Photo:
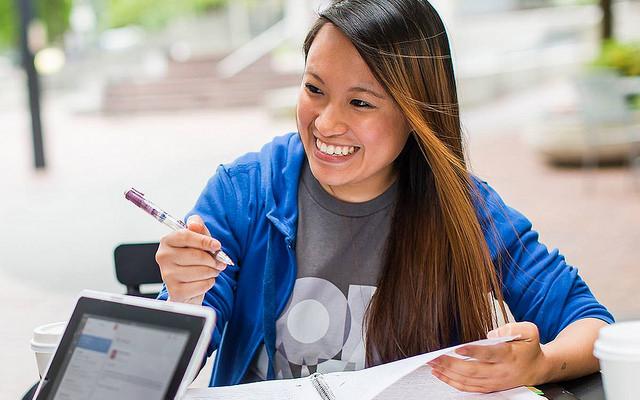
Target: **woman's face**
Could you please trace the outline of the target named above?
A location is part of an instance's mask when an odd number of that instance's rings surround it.
[[[394,181],[393,163],[405,145],[410,130],[404,116],[395,102],[385,91],[350,41],[332,23],[326,23],[319,31],[309,50],[297,106],[297,125],[313,174],[325,189],[339,199],[352,202],[362,202],[372,199],[384,192]]]

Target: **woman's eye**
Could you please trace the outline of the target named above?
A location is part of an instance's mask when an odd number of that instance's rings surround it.
[[[305,85],[306,89],[311,93],[316,94],[322,94],[322,91],[314,85],[308,83],[306,84]]]
[[[372,108],[372,105],[364,101],[356,99],[353,100],[349,103],[357,107],[364,108]]]

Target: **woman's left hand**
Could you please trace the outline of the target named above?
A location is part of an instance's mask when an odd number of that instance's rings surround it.
[[[485,393],[509,389],[518,386],[539,384],[545,382],[546,364],[546,359],[540,344],[539,333],[537,326],[529,322],[507,324],[488,333],[487,338],[520,335],[515,341],[488,346],[476,345],[469,345],[461,347],[456,350],[457,354],[472,358],[464,360],[449,356],[441,356],[428,363],[432,368],[432,374],[439,379],[461,391],[479,392]]]

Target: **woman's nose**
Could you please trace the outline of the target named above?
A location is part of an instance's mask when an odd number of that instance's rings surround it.
[[[316,129],[324,136],[331,136],[343,134],[348,130],[348,126],[339,108],[333,105],[328,105],[322,109],[315,120],[314,124]]]

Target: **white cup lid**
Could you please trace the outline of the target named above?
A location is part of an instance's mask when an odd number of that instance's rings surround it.
[[[599,339],[608,344],[615,344],[636,347],[640,350],[640,321],[630,321],[628,322],[624,322],[612,324],[604,327],[599,331]]]
[[[599,337],[595,345],[595,353],[599,358],[608,356],[627,355],[633,355],[636,359],[640,354],[640,321],[631,321],[627,322],[617,323],[602,328],[599,332]]]
[[[67,323],[66,321],[64,322],[59,322],[43,325],[38,327],[34,329],[33,335],[32,344],[38,346],[57,345],[66,327]]]

